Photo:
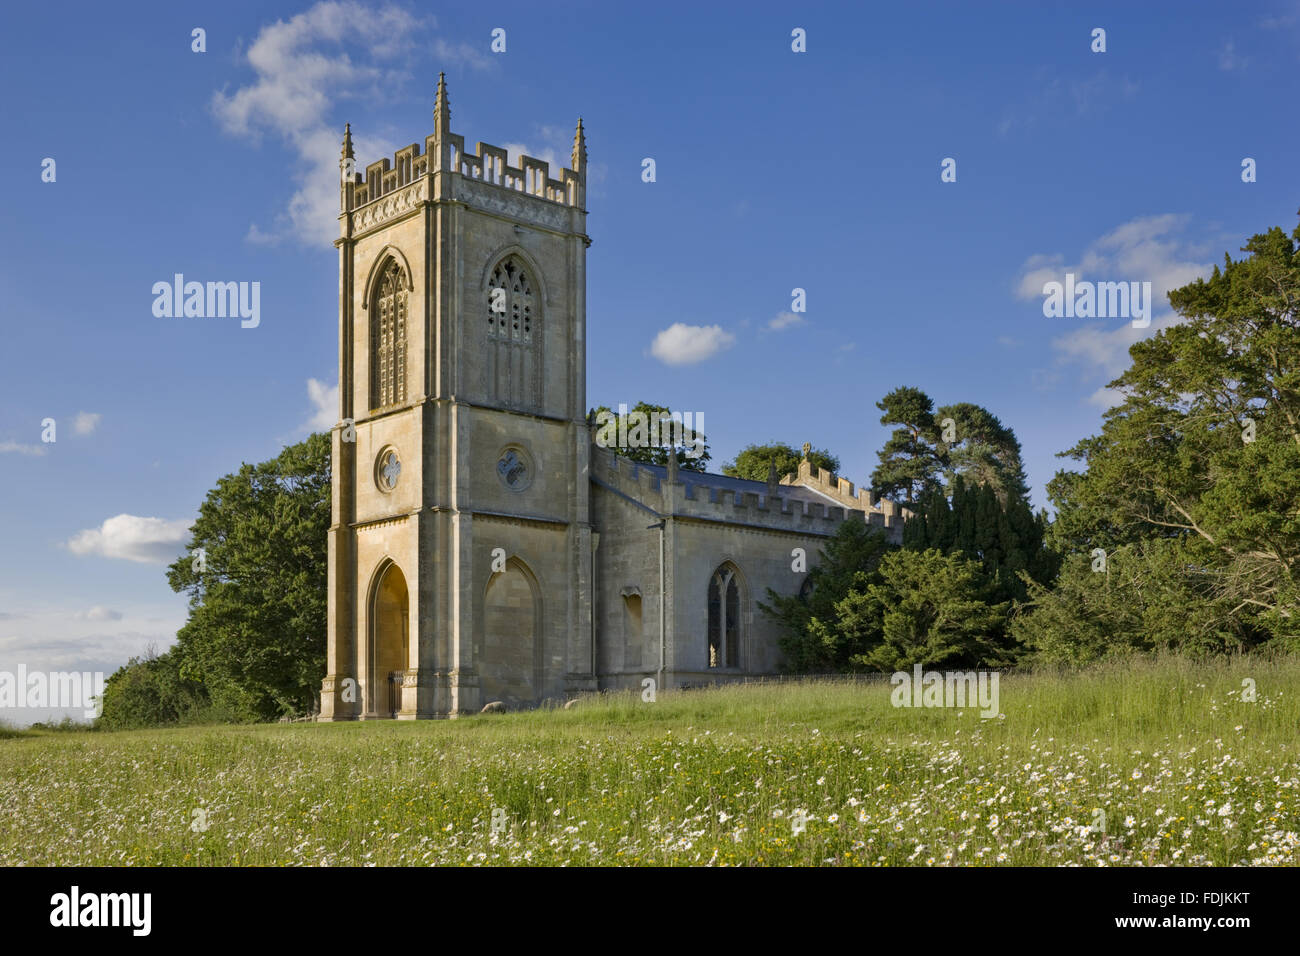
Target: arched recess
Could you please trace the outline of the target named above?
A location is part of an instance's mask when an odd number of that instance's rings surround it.
[[[735,669],[741,667],[748,617],[748,593],[745,581],[737,565],[729,560],[719,565],[710,577],[707,590],[706,666],[711,669]]]
[[[401,707],[402,678],[409,666],[409,595],[405,575],[391,559],[385,559],[376,571],[372,581],[368,603],[368,628],[366,650],[366,712],[376,716],[396,716]]]
[[[531,569],[517,557],[510,557],[503,570],[491,575],[483,594],[483,627],[480,642],[475,654],[483,701],[500,700],[511,706],[535,703],[543,694],[543,640],[541,628],[541,590]]]
[[[489,260],[483,276],[481,290],[481,316],[477,321],[479,332],[478,339],[483,356],[481,385],[487,402],[498,407],[526,411],[540,411],[544,401],[545,292],[539,266],[521,249],[510,247]]]
[[[624,668],[639,671],[644,664],[644,654],[643,601],[639,588],[632,586],[622,588],[623,611]]]

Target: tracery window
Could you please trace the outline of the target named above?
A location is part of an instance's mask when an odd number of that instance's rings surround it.
[[[729,564],[724,564],[716,570],[709,584],[708,609],[708,667],[713,668],[733,668],[739,666],[739,650],[741,621],[740,600],[740,588],[735,567]]]
[[[504,260],[493,271],[488,291],[487,333],[489,337],[523,345],[531,345],[534,314],[533,290],[527,274],[518,260],[512,257]]]
[[[370,344],[371,366],[371,408],[380,408],[406,402],[406,344],[408,303],[406,275],[395,259],[389,259],[382,270],[377,284],[371,311],[371,340]]]
[[[544,345],[541,324],[542,294],[519,257],[511,255],[504,258],[494,267],[486,291],[484,326],[485,344],[482,369],[484,390],[488,402],[510,409],[531,410],[539,408],[543,402],[542,371],[542,352]]]

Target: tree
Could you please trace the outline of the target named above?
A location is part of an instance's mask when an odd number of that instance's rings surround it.
[[[768,480],[770,463],[774,463],[778,479],[789,474],[796,474],[803,455],[790,445],[774,442],[766,445],[748,445],[740,451],[733,462],[725,464],[722,469],[723,474],[733,477],[764,482]],[[806,457],[814,468],[823,468],[833,473],[838,473],[840,460],[825,449],[811,449]]]
[[[769,604],[759,607],[783,627],[782,648],[790,671],[808,672],[905,669],[915,664],[938,665],[1001,666],[1013,657],[997,637],[1005,627],[1006,605],[996,602],[978,562],[934,551],[895,550],[879,531],[856,522],[844,522],[823,553],[822,563],[809,574],[809,589],[796,597],[782,597],[769,590]]]
[[[686,427],[679,412],[675,416],[668,407],[640,402],[625,414],[617,414],[605,405],[588,411],[588,426],[596,429],[595,441],[602,447],[612,448],[622,457],[642,463],[667,466],[669,448],[674,448],[679,468],[703,473],[711,457],[706,437],[703,433]]]
[[[837,618],[829,627],[855,637],[857,642],[869,645],[869,649],[852,657],[853,664],[884,671],[906,670],[918,664],[924,667],[957,666],[1003,666],[1012,658],[993,636],[1004,622],[1007,605],[994,602],[980,564],[959,555],[946,555],[934,550],[918,551],[900,550],[885,556],[879,566],[879,580],[862,589],[854,587],[836,606]]]
[[[1052,540],[1064,551],[1112,550],[1165,539],[1178,543],[1185,590],[1226,604],[1238,622],[1229,632],[1247,632],[1253,626],[1295,647],[1300,640],[1300,226],[1289,236],[1276,227],[1251,238],[1240,261],[1225,255],[1224,267],[1169,294],[1171,304],[1184,320],[1130,347],[1131,366],[1111,384],[1124,399],[1107,413],[1100,434],[1085,439],[1064,454],[1086,465],[1084,472],[1060,472],[1048,487],[1059,514]]]
[[[1010,631],[1028,650],[1030,661],[1079,666],[1116,655],[1161,649],[1176,650],[1193,656],[1241,650],[1261,640],[1259,631],[1233,612],[1231,600],[1215,592],[1213,577],[1197,567],[1184,539],[1155,538],[1119,547],[1101,560],[1083,552],[1068,555],[1054,586],[1048,587],[1024,576],[1030,599],[1014,616]]]
[[[835,605],[855,586],[864,587],[875,579],[879,563],[893,548],[882,530],[872,527],[862,520],[847,520],[840,525],[821,552],[820,561],[808,573],[805,583],[797,595],[784,596],[767,589],[768,604],[760,603],[759,609],[782,627],[780,642],[787,669],[794,672],[837,672],[850,669],[852,655],[864,649],[853,638],[831,629],[815,626],[815,622],[832,620],[836,614]]]
[[[970,486],[987,486],[993,489],[1001,505],[1028,498],[1028,489],[1022,461],[1021,447],[1013,431],[983,407],[969,403],[958,403],[940,408],[934,417],[939,424],[940,441],[936,455],[942,463],[949,486],[959,474]],[[945,433],[952,436],[951,440],[945,437]]]
[[[166,572],[172,589],[190,594],[190,617],[179,632],[176,649],[181,677],[202,683],[215,702],[228,710],[261,719],[311,710],[325,665],[327,555],[326,533],[330,523],[330,440],[327,434],[314,434],[301,443],[285,448],[277,458],[257,465],[244,464],[238,472],[221,478],[202,504],[187,555],[178,559]]]
[[[1013,501],[1027,499],[1028,489],[1023,468],[1021,447],[1013,431],[985,408],[966,402],[943,406],[936,412],[929,396],[918,388],[902,387],[889,392],[877,405],[883,412],[880,423],[898,425],[879,454],[880,463],[872,475],[872,485],[877,494],[888,497],[900,495],[911,510],[932,491],[952,487],[955,478],[962,475],[968,486],[988,485],[1004,506]]]
[[[179,723],[202,716],[209,708],[210,700],[204,685],[181,676],[179,658],[172,650],[160,655],[151,648],[144,656],[132,658],[108,678],[104,688],[101,712],[95,726],[110,729],[127,729]]]
[[[915,388],[901,386],[881,399],[882,423],[898,425],[882,452],[871,482],[879,494],[902,494],[915,515],[903,525],[904,556],[893,555],[882,537],[876,542],[864,528],[842,527],[823,554],[823,563],[808,574],[811,593],[782,598],[769,591],[769,604],[761,607],[782,626],[786,664],[795,671],[842,670],[896,666],[897,662],[999,664],[1014,660],[1021,651],[1009,631],[1010,607],[1028,596],[1023,574],[1036,583],[1051,581],[1058,557],[1045,546],[1047,514],[1034,515],[1029,505],[1020,449],[1013,431],[982,407],[967,402],[942,407],[936,415],[930,396]]]
[[[942,463],[936,451],[939,436],[933,412],[933,401],[923,392],[913,387],[900,387],[889,392],[877,405],[883,412],[879,422],[885,425],[898,425],[879,454],[880,462],[871,477],[872,487],[878,495],[886,497],[902,496],[905,504],[910,507],[929,491],[938,486]]]
[[[939,489],[932,489],[918,505],[914,517],[904,524],[903,547],[917,551],[934,549],[946,554],[960,553],[971,559],[978,560],[993,585],[998,601],[1023,600],[1027,597],[1026,586],[1020,575],[1026,571],[1032,581],[1048,585],[1055,575],[1059,558],[1046,544],[1048,524],[1046,511],[1034,514],[1022,496],[1003,503],[990,483],[969,487],[964,475],[957,472],[952,483],[951,501]]]

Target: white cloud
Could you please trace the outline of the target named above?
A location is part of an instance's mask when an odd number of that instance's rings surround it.
[[[121,620],[123,616],[122,612],[102,606],[96,605],[91,608],[79,616],[86,620],[95,621],[112,621]]]
[[[1029,257],[1021,268],[1021,276],[1016,285],[1015,294],[1017,298],[1024,300],[1034,299],[1042,296],[1045,283],[1059,280],[1067,270],[1063,267],[1064,258],[1060,255],[1037,254]]]
[[[246,59],[257,77],[232,93],[215,92],[211,107],[223,130],[231,136],[255,140],[266,131],[280,136],[299,156],[295,176],[300,185],[272,228],[253,223],[245,239],[251,243],[266,244],[291,236],[310,244],[330,244],[337,236],[339,153],[343,124],[331,120],[338,100],[355,100],[359,120],[368,113],[367,103],[392,91],[394,86],[409,79],[401,68],[402,55],[416,48],[420,32],[434,25],[391,3],[370,7],[354,0],[325,0],[286,21],[280,20],[263,28],[248,49]],[[393,152],[393,144],[364,128],[352,131],[359,168]],[[486,55],[463,44],[453,45],[441,39],[433,44],[440,65],[487,66]],[[431,108],[435,78],[426,83]]]
[[[1100,370],[1113,379],[1130,365],[1128,350],[1135,343],[1179,322],[1180,318],[1175,313],[1167,312],[1153,319],[1150,328],[1134,328],[1130,321],[1116,328],[1108,328],[1098,323],[1093,323],[1076,328],[1053,340],[1052,346],[1061,360],[1076,363],[1090,370]]]
[[[574,127],[568,127],[546,124],[537,125],[531,144],[523,141],[510,141],[499,144],[507,153],[509,165],[520,169],[520,156],[525,155],[547,162],[550,177],[558,179],[560,170],[570,167],[572,162],[572,147],[576,124],[576,117]],[[602,188],[607,176],[607,168],[605,164],[588,160],[587,170],[587,189],[589,197],[603,195]]]
[[[1033,254],[1024,263],[1014,289],[1017,299],[1042,301],[1044,282],[1064,280],[1066,273],[1072,273],[1077,281],[1138,281],[1151,283],[1151,326],[1139,330],[1126,320],[1118,329],[1095,323],[1069,328],[1051,343],[1060,361],[1078,363],[1092,370],[1100,369],[1113,378],[1129,366],[1128,349],[1132,344],[1182,320],[1168,308],[1167,293],[1209,273],[1212,265],[1192,259],[1191,242],[1182,236],[1190,219],[1187,215],[1167,214],[1132,219],[1089,244],[1077,261],[1067,265],[1063,254]],[[1043,321],[1070,322],[1067,318]]]
[[[1088,403],[1103,410],[1107,410],[1122,403],[1125,395],[1120,390],[1103,387],[1098,389],[1088,397]]]
[[[105,520],[99,528],[82,530],[67,542],[68,549],[78,555],[93,555],[145,563],[168,563],[176,559],[183,551],[189,537],[188,533],[193,521],[188,519],[166,520],[159,518],[121,514]]]
[[[698,363],[730,347],[735,341],[735,336],[725,331],[719,325],[705,326],[693,326],[682,323],[675,323],[657,334],[651,347],[651,354],[667,365],[680,365]]]
[[[1073,100],[1077,115],[1085,115],[1095,112],[1104,111],[1107,106],[1116,99],[1130,100],[1139,90],[1139,84],[1126,76],[1121,79],[1114,78],[1103,70],[1091,77],[1080,79],[1071,79],[1068,84],[1069,97]]]
[[[1245,69],[1249,62],[1249,58],[1240,56],[1236,51],[1234,40],[1228,39],[1218,54],[1219,70],[1228,72]]]
[[[15,674],[21,666],[29,671],[98,672],[107,677],[131,657],[145,654],[151,648],[164,652],[174,641],[177,630],[185,623],[185,598],[179,594],[167,603],[125,607],[121,610],[93,607],[89,610],[23,605],[25,598],[8,588],[0,593],[0,603],[21,608],[19,613],[0,615],[0,622],[21,619],[21,627],[0,623],[0,670]],[[18,725],[70,716],[77,720],[86,720],[85,707],[63,708],[19,708],[4,711],[0,718]]]
[[[441,37],[434,40],[433,49],[436,61],[440,63],[458,63],[477,70],[486,70],[492,65],[491,55],[483,52],[483,50],[468,43],[452,43]]]
[[[551,178],[556,178],[560,170],[570,164],[568,159],[561,159],[555,148],[547,146],[540,149],[534,149],[521,142],[508,142],[501,144],[501,148],[507,150],[508,164],[516,168],[521,168],[521,156],[527,155],[534,159],[541,160],[548,164],[548,173]]]
[[[307,380],[307,390],[309,398],[315,410],[312,416],[301,428],[313,432],[330,430],[338,421],[339,405],[339,389],[337,385],[329,386],[313,377]]]
[[[1008,105],[1003,111],[997,130],[1002,137],[1019,127],[1027,133],[1040,124],[1069,123],[1076,117],[1102,115],[1114,102],[1131,100],[1140,90],[1140,84],[1126,76],[1116,77],[1104,68],[1086,77],[1072,73],[1067,76],[1060,73],[1059,67],[1045,67],[1039,69],[1024,86],[1026,93],[1019,103]]]
[[[10,440],[0,441],[0,454],[12,453],[33,456],[44,456],[47,452],[49,447],[45,444],[28,444]],[[72,422],[72,432],[78,436],[85,436],[93,433],[103,417],[100,413],[77,412]]]
[[[550,176],[558,179],[559,170],[570,167],[572,160],[572,151],[575,129],[549,124],[536,125],[536,135],[531,146],[523,141],[512,141],[500,144],[507,152],[509,164],[519,169],[522,154],[548,163]],[[588,187],[591,187],[596,177],[596,168],[594,164],[588,163]]]
[[[1294,25],[1300,17],[1300,9],[1295,4],[1293,0],[1292,5],[1293,9],[1289,12],[1276,15],[1266,16],[1260,19],[1258,26],[1267,30],[1278,30],[1288,28]]]
[[[250,224],[249,229],[245,236],[245,241],[251,244],[258,245],[276,245],[282,241],[284,237],[280,234],[266,232],[254,222]]]
[[[77,414],[74,419],[73,426],[74,434],[84,436],[93,433],[102,418],[101,413],[90,413],[82,411]]]
[[[767,322],[767,329],[774,331],[780,331],[798,325],[803,324],[805,320],[803,316],[799,314],[787,311],[783,311]]]

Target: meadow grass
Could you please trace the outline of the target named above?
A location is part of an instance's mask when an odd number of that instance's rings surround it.
[[[35,732],[0,740],[0,865],[638,865],[1012,865],[1274,865],[1300,862],[1300,658],[1193,663],[1173,658],[1108,665],[1077,673],[1001,675],[999,718],[981,719],[976,709],[893,707],[888,683],[811,682],[737,686],[667,693],[649,704],[633,693],[586,698],[575,708],[435,721],[206,727],[109,733]],[[1255,683],[1256,700],[1242,700],[1246,678]]]

